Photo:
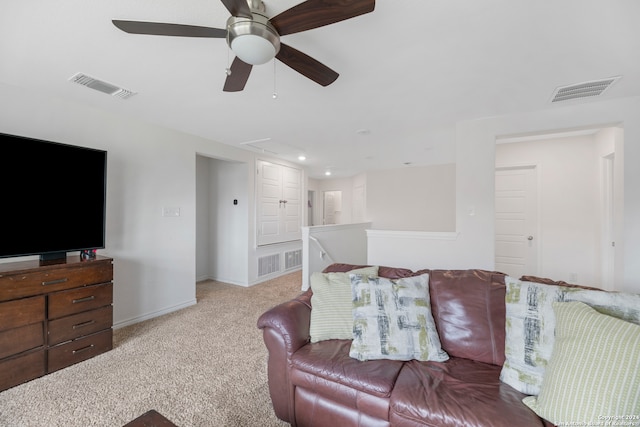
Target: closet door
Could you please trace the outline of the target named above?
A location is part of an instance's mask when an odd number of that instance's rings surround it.
[[[285,241],[297,240],[301,239],[301,210],[302,206],[301,199],[301,183],[302,175],[299,169],[282,166],[283,170],[283,209],[281,209],[283,215],[282,220],[282,240]]]
[[[302,172],[298,169],[263,161],[258,161],[256,186],[257,190],[257,245],[264,245],[301,239],[301,186]]]

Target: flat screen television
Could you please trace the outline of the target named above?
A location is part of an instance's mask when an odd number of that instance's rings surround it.
[[[106,184],[107,151],[0,133],[0,238],[0,257],[10,257],[38,255],[42,261],[65,259],[68,252],[100,249],[105,247]]]

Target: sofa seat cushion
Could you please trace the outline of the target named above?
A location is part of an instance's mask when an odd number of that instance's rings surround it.
[[[485,427],[544,426],[543,421],[531,410],[520,401],[525,395],[500,381],[499,377],[501,368],[495,365],[474,361],[468,359],[452,357],[448,362],[426,362],[412,361],[406,363],[400,373],[391,397],[390,410],[391,424],[395,426]]]
[[[295,389],[295,416],[299,425],[380,426],[388,426],[389,412],[389,400],[396,379],[404,362],[399,361],[381,360],[361,362],[348,356],[351,340],[328,340],[317,343],[311,343],[304,346],[293,355],[291,362],[290,380]],[[331,421],[321,414],[331,414]]]
[[[403,361],[377,360],[362,362],[348,356],[352,340],[327,340],[322,342],[306,344],[293,355],[291,362],[293,368],[320,378],[380,397],[389,397],[402,367]]]

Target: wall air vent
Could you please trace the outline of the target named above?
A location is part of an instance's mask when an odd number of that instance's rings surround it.
[[[280,270],[280,253],[269,255],[258,258],[258,277],[281,271]]]
[[[136,94],[136,92],[131,91],[81,73],[77,73],[68,80],[72,82],[79,84],[104,93],[109,95],[118,97],[123,99],[127,99]]]
[[[572,85],[559,87],[553,93],[551,101],[552,103],[601,95],[616,81],[622,77],[618,76],[605,79],[590,81]]]
[[[285,252],[285,270],[287,270],[298,267],[302,266],[302,249],[297,249],[299,250],[289,251]]]

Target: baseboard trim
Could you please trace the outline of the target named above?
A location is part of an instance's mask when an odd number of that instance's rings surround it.
[[[297,266],[286,270],[273,273],[257,278],[253,281],[249,283],[246,287],[250,287],[266,282],[270,280],[275,279],[294,272],[302,270],[302,266]]]
[[[114,323],[113,329],[117,329],[135,324],[143,321],[152,319],[196,304],[198,300],[194,299],[177,305],[172,306],[159,310],[134,317]]]

